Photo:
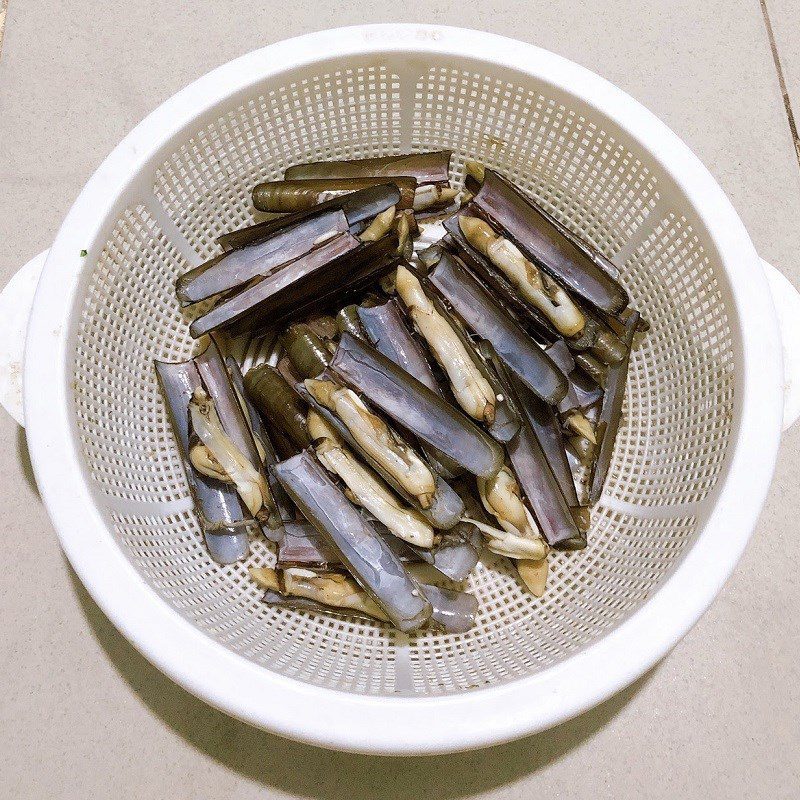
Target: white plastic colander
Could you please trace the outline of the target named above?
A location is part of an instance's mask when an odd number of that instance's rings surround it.
[[[91,178],[64,222],[51,249],[17,276],[0,299],[7,331],[6,375],[20,366],[12,341],[44,260],[30,315],[24,361],[24,417],[37,481],[68,558],[98,605],[145,656],[188,690],[232,715],[285,736],[334,748],[380,753],[436,753],[482,746],[545,729],[600,702],[651,667],[696,621],[731,572],[754,526],[770,483],[783,419],[790,424],[800,411],[797,387],[785,387],[781,341],[794,346],[786,361],[787,374],[798,374],[800,296],[757,256],[741,222],[716,182],[682,142],[637,102],[593,73],[541,49],[486,33],[420,25],[378,25],[322,32],[269,46],[219,68],[167,101],[126,137]],[[214,236],[252,221],[248,190],[259,180],[278,178],[286,166],[306,160],[369,156],[436,148],[455,150],[453,179],[460,182],[464,157],[479,158],[508,176],[618,264],[633,302],[653,325],[632,360],[625,416],[607,486],[584,552],[554,557],[546,597],[532,599],[499,560],[482,563],[468,582],[481,603],[476,628],[464,635],[403,635],[379,625],[264,607],[246,567],[272,562],[267,544],[254,539],[249,563],[221,568],[207,557],[152,368],[153,359],[178,360],[193,348],[173,294],[175,277],[215,253]],[[19,406],[12,387],[3,395],[7,406]]]

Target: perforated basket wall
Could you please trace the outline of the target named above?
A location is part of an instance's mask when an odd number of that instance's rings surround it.
[[[190,133],[151,173],[150,190],[133,195],[88,274],[74,332],[74,409],[86,469],[114,537],[161,597],[209,636],[267,669],[319,685],[357,693],[440,695],[515,680],[557,662],[608,631],[641,605],[691,544],[723,471],[735,416],[735,346],[728,318],[725,281],[693,213],[645,151],[639,152],[616,127],[586,107],[521,74],[486,68],[476,61],[431,58],[421,73],[397,53],[374,61],[329,62],[264,83],[244,102],[233,102]],[[273,561],[267,544],[253,539],[251,561],[230,567],[215,566],[205,552],[152,368],[153,358],[175,360],[190,355],[193,346],[171,291],[176,276],[215,253],[214,236],[253,221],[248,196],[255,181],[278,177],[286,166],[305,160],[366,156],[443,147],[455,150],[453,181],[460,182],[464,157],[479,158],[502,171],[617,263],[633,302],[653,325],[633,357],[622,429],[604,499],[595,512],[589,547],[581,553],[553,557],[549,590],[541,601],[529,597],[500,559],[483,562],[468,583],[481,602],[477,626],[469,634],[400,636],[384,627],[265,608],[246,568]]]

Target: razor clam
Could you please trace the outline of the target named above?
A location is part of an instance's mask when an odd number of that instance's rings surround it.
[[[425,598],[418,583],[408,575],[400,561],[382,539],[376,528],[363,517],[307,451],[275,466],[274,471],[289,495],[310,523],[335,546],[342,561],[359,583],[378,604],[397,628],[405,632],[418,628],[431,617],[432,607]]]
[[[437,361],[447,375],[453,394],[461,408],[472,418],[490,425],[494,422],[497,399],[494,390],[476,363],[477,358],[473,356],[467,343],[463,341],[449,321],[433,303],[424,290],[418,278],[402,265],[397,268],[395,279],[397,292],[417,330],[426,342]]]
[[[231,357],[227,357],[225,363],[238,399],[249,424],[249,428],[265,469],[266,475],[275,505],[281,520],[285,523],[295,518],[296,510],[280,484],[274,477],[269,468],[279,460],[274,446],[263,425],[261,417],[255,405],[250,398],[245,388],[243,376],[238,363]]]
[[[439,260],[429,272],[427,279],[453,307],[456,312],[474,332],[491,343],[501,360],[540,397],[551,403],[558,403],[566,394],[568,386],[567,379],[548,356],[536,345],[458,260],[455,256],[443,251]]]
[[[413,254],[413,243],[411,225],[412,220],[416,223],[414,219],[413,212],[407,212],[399,215],[396,221],[396,230],[398,238],[398,243],[397,254],[407,260],[411,258]],[[385,286],[387,281],[390,281],[391,274],[387,274],[381,281],[381,288]],[[390,284],[387,289],[387,294],[393,293],[393,288]]]
[[[376,349],[442,398],[442,392],[423,348],[407,327],[397,301],[393,299],[374,306],[361,305],[357,308],[359,320],[367,338]],[[428,445],[422,448],[434,469],[445,478],[457,477],[463,470],[453,460],[440,451]]]
[[[254,521],[244,516],[238,495],[232,486],[206,477],[194,470],[189,457],[190,424],[189,419],[189,403],[194,391],[203,386],[195,364],[191,361],[172,363],[155,361],[155,366],[173,432],[183,461],[184,471],[195,505],[208,551],[213,560],[223,565],[235,563],[249,555],[248,530],[256,530],[257,526]]]
[[[396,215],[396,207],[393,206],[375,217],[372,221],[359,235],[359,239],[363,242],[375,241],[383,237],[394,226]],[[398,252],[401,250],[398,234]]]
[[[578,529],[569,506],[533,428],[530,411],[522,399],[524,395],[524,385],[510,370],[502,369],[500,375],[505,390],[514,400],[516,407],[520,409],[521,427],[517,434],[507,446],[508,455],[520,486],[531,509],[542,535],[549,545],[559,550],[576,550],[586,546],[586,538]]]
[[[546,585],[549,567],[547,557],[539,560],[518,560],[513,562],[521,580],[531,594],[537,597],[541,597],[544,593]]]
[[[352,193],[358,190],[388,183],[385,177],[359,177],[361,178],[302,179],[274,181],[257,184],[252,191],[252,200],[254,208],[266,212],[294,212],[310,209],[323,202]],[[411,209],[415,202],[416,179],[409,177],[395,177],[390,182],[398,188],[400,195],[397,205],[399,209]]]
[[[346,486],[351,500],[368,511],[394,535],[420,548],[432,548],[434,532],[430,524],[415,510],[403,505],[380,478],[358,462],[344,444],[334,429],[311,409],[307,418],[308,429],[318,460],[330,472],[338,476]]]
[[[522,406],[522,425],[517,435],[508,446],[508,454],[526,498],[533,511],[540,530],[547,543],[559,550],[577,550],[586,546],[586,538],[578,529],[570,507],[551,468],[544,451],[535,434],[526,409]]]
[[[471,523],[462,521],[452,528],[442,533],[439,544],[435,547],[432,553],[432,559],[429,563],[444,576],[454,581],[462,581],[472,572],[480,558],[482,539],[480,531]]]
[[[605,393],[598,420],[597,427],[602,434],[590,481],[589,499],[592,504],[599,501],[610,466],[614,447],[621,420],[634,335],[639,323],[639,314],[635,311],[625,320],[625,333],[623,341],[627,351],[622,360],[609,368],[605,388]]]
[[[495,477],[487,479],[478,479],[478,492],[485,509],[496,518],[502,530],[491,528],[480,528],[488,537],[487,547],[493,552],[514,559],[541,560],[547,556],[547,547],[529,510],[525,507],[521,490],[513,473],[508,466],[504,466]]]
[[[503,452],[499,444],[466,417],[425,386],[368,344],[344,333],[328,368],[344,382],[370,399],[371,404],[385,413],[399,425],[413,434],[423,442],[446,454],[464,469],[478,476],[489,477],[497,472],[503,464]]]
[[[345,215],[351,228],[356,229],[389,207],[400,202],[400,192],[392,182],[379,185],[326,201],[312,208],[294,213],[276,215],[272,218],[238,230],[228,232],[217,238],[217,242],[226,252],[242,248],[269,238],[279,231],[296,225],[322,213],[334,210],[341,210]]]
[[[205,475],[234,485],[248,512],[255,518],[259,517],[269,495],[269,488],[265,477],[259,470],[236,446],[224,428],[212,400],[204,389],[198,388],[192,395],[189,405],[189,413],[192,435],[198,437],[199,443],[190,448],[190,460],[197,471]]]
[[[415,192],[413,203],[413,211],[417,213],[434,209],[445,208],[449,206],[453,203],[459,192],[459,190],[450,187],[433,184],[427,184],[418,188]]]
[[[321,614],[353,620],[373,621],[374,618],[366,614],[349,609],[332,608],[316,601],[307,598],[290,596],[273,589],[267,589],[262,597],[262,603],[270,607]]]
[[[318,574],[315,570],[290,568],[283,571],[282,588],[277,575],[270,580],[251,570],[251,574],[265,591],[264,602],[270,605],[360,619],[376,619],[380,621],[389,621],[387,615],[357,583],[347,576],[337,573]],[[470,594],[454,590],[441,588],[431,584],[419,584],[422,591],[431,604],[430,623],[448,633],[465,633],[473,627],[478,608],[477,598]]]
[[[559,334],[548,319],[535,307],[526,302],[514,288],[506,276],[491,261],[476,250],[468,243],[459,225],[460,213],[445,220],[443,224],[447,233],[440,242],[420,253],[420,261],[428,268],[432,268],[438,261],[443,249],[456,255],[471,272],[479,278],[496,301],[512,316],[516,318],[542,343],[550,343],[559,339]]]
[[[417,341],[407,328],[396,300],[392,299],[383,304],[367,307],[362,305],[357,308],[358,317],[368,339],[376,349],[425,385],[432,391],[441,396],[442,392],[421,344]]]
[[[325,606],[358,612],[383,621],[391,621],[389,616],[358,583],[348,576],[340,573],[318,574],[305,568],[287,568],[282,575],[284,593],[291,596],[305,598],[319,603]]]
[[[500,236],[481,218],[458,214],[459,237],[454,232],[451,236],[463,246],[464,242],[491,262],[537,313],[530,315],[537,323],[542,315],[557,334],[568,337],[572,348],[579,351],[587,349],[606,363],[617,363],[625,352],[618,338],[605,322],[597,316],[580,308],[560,286],[525,257],[511,241]],[[453,231],[455,218],[448,228]],[[484,266],[481,272],[488,273],[489,269]]]
[[[331,354],[324,341],[311,330],[308,325],[300,323],[290,325],[281,337],[281,343],[294,369],[304,378],[311,378],[316,377],[324,371],[330,360]]]
[[[336,316],[337,329],[339,334],[347,332],[362,339],[365,335],[361,324],[358,307],[354,303],[340,309]]]
[[[346,426],[362,450],[400,485],[416,502],[423,509],[430,508],[435,490],[435,476],[421,457],[394,431],[379,417],[371,412],[355,392],[328,380],[306,379],[305,387],[317,402],[335,414]]]
[[[397,291],[413,322],[448,377],[451,390],[461,408],[474,418],[487,424],[490,434],[499,441],[507,442],[518,429],[518,415],[501,391],[493,364],[482,354],[480,343],[476,344],[468,335],[461,320],[451,313],[437,293],[431,293],[428,284],[424,287],[413,273],[400,265],[396,271]]]
[[[273,430],[289,437],[295,450],[309,447],[311,442],[306,423],[307,406],[297,393],[287,382],[283,375],[274,367],[264,364],[250,370],[245,377],[244,383],[247,394],[261,414],[268,420]]]
[[[324,537],[320,535],[310,523],[303,521],[286,523],[284,527],[284,535],[277,547],[277,565],[282,568],[296,566],[311,568],[322,570],[339,567],[341,562],[336,551]]]
[[[298,386],[311,407],[330,425],[348,446],[357,455],[377,473],[381,476],[386,483],[408,502],[420,511],[425,518],[437,529],[449,529],[458,523],[463,512],[463,505],[460,498],[441,477],[434,475],[434,491],[430,498],[430,507],[424,508],[418,504],[414,496],[388,471],[382,466],[381,461],[371,457],[370,453],[361,446],[343,420],[324,405],[316,400],[303,383]],[[352,409],[357,412],[363,404],[359,401]],[[366,420],[375,419],[371,412]],[[379,427],[385,424],[379,420]]]
[[[599,386],[604,388],[607,374],[607,366],[599,361],[596,357],[588,353],[576,353],[574,357],[576,366],[579,368]]]
[[[430,624],[442,629],[445,633],[464,633],[473,628],[478,610],[478,602],[475,596],[466,592],[441,587],[428,583],[421,583],[422,589],[432,608],[432,613]]]
[[[328,314],[318,314],[309,318],[305,323],[309,329],[317,336],[326,341],[332,340],[338,337],[339,332],[337,326],[337,322],[335,318]]]
[[[519,400],[523,407],[526,419],[539,443],[549,466],[559,486],[579,530],[584,533],[588,530],[590,523],[589,509],[580,504],[575,483],[565,450],[565,443],[560,423],[553,408],[537,397],[519,382],[516,387]]]
[[[543,313],[561,335],[572,338],[578,336],[585,328],[585,317],[563,288],[524,256],[512,242],[494,231],[489,224],[480,218],[459,214],[459,221],[461,230],[469,244],[486,257],[503,273],[528,302]]]
[[[179,277],[176,283],[176,294],[181,303],[194,303],[244,286],[253,279],[266,277],[286,267],[289,263],[318,249],[320,245],[349,231],[348,221],[342,210],[333,210],[316,215],[299,224],[279,231],[273,236],[255,244],[230,252],[188,272]]]
[[[293,166],[285,170],[284,179],[375,177],[394,177],[409,176],[415,178],[419,185],[430,184],[447,184],[449,180],[449,164],[451,151],[439,151],[348,160],[323,162],[309,162]]]
[[[468,161],[466,187],[475,194],[470,207],[475,206],[498,227],[502,229],[536,264],[540,264],[554,277],[587,301],[601,310],[613,315],[622,312],[628,304],[628,294],[619,283],[596,264],[583,248],[575,245],[573,238],[568,237],[543,214],[535,203],[523,195],[513,186],[493,171]]]
[[[338,572],[321,572],[303,567],[286,567],[279,573],[270,568],[249,568],[249,575],[260,588],[264,589],[268,596],[303,601],[300,605],[286,603],[286,607],[305,610],[322,611],[328,613],[339,613],[346,616],[361,617],[389,622],[389,617],[364,589],[349,576]]]
[[[190,417],[194,431],[202,440],[206,448],[218,461],[221,454],[231,458],[251,474],[251,479],[247,482],[252,499],[250,503],[253,516],[268,527],[263,530],[268,539],[279,540],[281,519],[269,486],[263,464],[265,453],[264,449],[259,450],[243,399],[237,392],[231,375],[213,339],[204,351],[193,359],[205,387],[210,403],[206,406],[208,413],[203,413],[203,407],[194,403],[199,397],[199,390],[194,390]],[[208,426],[209,421],[213,425],[215,415],[220,422],[222,436],[218,436]],[[226,438],[230,440],[231,447],[223,447],[219,452],[214,449],[223,445]],[[204,431],[193,424],[200,421],[207,426]]]
[[[290,263],[273,275],[266,277],[230,298],[223,301],[191,324],[189,333],[195,338],[220,327],[229,327],[235,333],[278,323],[291,314],[298,315],[326,305],[332,298],[359,290],[376,280],[391,268],[397,246],[397,234],[391,233],[376,242],[361,243],[349,233],[343,233],[321,245],[306,255]]]

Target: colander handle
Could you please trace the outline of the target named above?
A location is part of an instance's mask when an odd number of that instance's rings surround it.
[[[19,424],[24,426],[22,391],[23,362],[27,324],[36,287],[49,250],[45,250],[24,265],[11,279],[0,294],[0,404]],[[781,329],[784,365],[784,399],[783,430],[787,429],[800,418],[800,293],[778,269],[762,259],[762,265],[771,290]]]
[[[35,290],[49,250],[46,250],[33,258],[14,274],[0,294],[0,403],[19,425],[24,425],[22,391],[23,365],[27,325],[33,301]]]
[[[762,265],[770,287],[778,319],[781,332],[784,367],[784,395],[783,430],[789,429],[800,417],[800,293],[780,271],[762,258]]]

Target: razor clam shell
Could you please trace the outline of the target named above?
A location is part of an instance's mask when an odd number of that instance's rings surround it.
[[[446,184],[449,180],[449,165],[451,150],[433,151],[433,152],[396,155],[359,159],[322,162],[307,162],[285,169],[284,179],[375,177],[392,177],[407,176],[414,177],[420,185],[429,183]]]
[[[324,614],[337,617],[375,622],[386,624],[384,620],[379,620],[362,612],[329,606],[307,598],[283,594],[272,589],[268,589],[262,597],[262,602],[268,606],[293,610]]]
[[[502,272],[487,258],[468,243],[459,226],[459,219],[463,212],[450,217],[443,224],[447,233],[440,242],[438,249],[443,249],[456,255],[472,273],[478,277],[495,299],[511,316],[516,318],[541,343],[551,343],[561,337],[552,324],[539,309],[527,303]],[[419,257],[428,268],[432,268],[440,258],[432,254],[426,258]]]
[[[347,218],[349,225],[354,228],[370,220],[380,213],[399,202],[401,193],[393,183],[385,183],[380,185],[328,200],[310,209],[290,214],[283,214],[247,227],[224,234],[217,239],[217,243],[227,251],[241,248],[268,238],[283,229],[292,226],[330,210],[341,210]]]
[[[294,212],[307,210],[319,205],[319,197],[329,191],[348,193],[388,183],[386,177],[377,176],[371,177],[325,178],[295,179],[265,182],[256,185],[252,191],[252,200],[255,208],[263,212]],[[409,176],[396,176],[389,182],[398,188],[400,195],[397,205],[398,210],[412,209],[417,185],[417,180]]]
[[[480,531],[473,525],[467,522],[461,522],[453,528],[443,534],[440,543],[434,550],[431,565],[446,577],[459,582],[466,579],[478,563],[482,548],[482,537]]]
[[[294,260],[306,255],[317,247],[316,242],[347,232],[349,228],[347,219],[341,210],[333,210],[314,216],[299,224],[279,231],[269,238],[230,252],[190,271],[179,277],[176,283],[176,294],[182,303],[193,303],[242,287],[256,277],[267,277],[280,270]]]
[[[558,410],[563,413],[575,409],[585,409],[601,399],[603,395],[602,387],[582,370],[577,367],[575,357],[570,350],[565,340],[559,339],[546,347],[545,351],[567,377],[569,384],[567,393],[558,405]]]
[[[359,338],[363,338],[365,334],[362,326],[358,307],[354,304],[350,304],[340,309],[336,315],[336,320],[337,330],[339,334],[346,332]]]
[[[260,308],[266,309],[276,304],[278,298],[294,285],[302,283],[305,288],[325,268],[338,271],[343,265],[341,261],[342,257],[354,251],[363,252],[357,239],[347,232],[328,240],[299,258],[283,265],[280,269],[230,296],[224,298],[209,311],[192,322],[190,332],[194,339],[218,328],[231,326],[236,321]],[[270,321],[273,325],[279,317],[270,314]]]
[[[267,419],[273,432],[277,432],[289,439],[295,452],[310,446],[311,442],[306,425],[307,405],[282,374],[274,367],[265,364],[254,368],[248,372],[245,382],[247,394],[261,414]]]
[[[605,386],[605,393],[596,428],[602,434],[590,481],[589,499],[592,504],[600,500],[611,463],[615,443],[621,420],[622,410],[625,394],[633,341],[639,322],[639,314],[635,311],[625,320],[625,332],[623,340],[627,350],[622,360],[609,368]]]
[[[624,310],[629,300],[627,292],[618,282],[596,264],[583,247],[576,246],[573,239],[564,235],[538,207],[498,174],[487,168],[483,182],[470,204],[478,208],[513,240],[533,262],[541,266],[554,277],[592,305],[610,314],[617,314]]]
[[[576,367],[588,376],[600,387],[604,388],[607,375],[607,365],[605,365],[595,357],[588,353],[575,353],[575,359]]]
[[[280,340],[284,351],[295,371],[303,377],[315,378],[325,370],[330,360],[331,355],[324,340],[311,330],[309,326],[303,323],[296,323],[289,326],[283,333]]]
[[[492,297],[457,258],[444,251],[439,261],[429,272],[426,280],[437,289],[471,330],[491,343],[500,358],[540,397],[550,403],[558,403],[566,394],[568,386],[567,379],[554,363]]]
[[[370,403],[427,444],[443,452],[467,471],[481,477],[493,477],[502,466],[504,458],[503,451],[499,444],[480,429],[462,413],[448,404],[444,400],[368,344],[344,333],[328,368],[345,383],[368,398]]]
[[[495,421],[487,428],[493,437],[504,444],[511,440],[518,430],[520,425],[519,414],[512,398],[506,395],[501,382],[498,363],[499,357],[489,340],[482,339],[477,342],[476,350],[484,362],[485,372],[494,391],[497,399]]]
[[[203,386],[200,376],[193,361],[174,363],[155,361],[155,367],[170,420],[184,466],[184,470],[200,521],[207,548],[212,559],[222,565],[232,564],[247,557],[249,553],[247,526],[254,530],[258,527],[255,521],[244,527],[240,524],[245,519],[239,498],[233,487],[202,475],[193,468],[189,459],[189,402],[195,390]]]
[[[432,606],[432,612],[431,621],[448,633],[465,633],[473,627],[478,610],[478,602],[475,596],[468,593],[436,586],[432,584],[422,584],[422,590]]]
[[[322,570],[341,567],[341,561],[336,550],[310,523],[303,521],[287,523],[284,527],[284,535],[277,548],[277,564],[278,568],[295,567],[304,567]]]
[[[216,344],[212,339],[207,348],[193,359],[199,374],[214,405],[224,430],[238,450],[243,454],[250,464],[257,468],[268,488],[270,494],[265,499],[265,508],[269,516],[268,524],[260,525],[265,537],[273,541],[278,541],[282,534],[280,515],[271,492],[270,485],[262,462],[254,441],[251,427],[233,387],[232,378]]]
[[[389,486],[425,517],[432,526],[438,529],[449,529],[458,523],[463,512],[463,506],[458,495],[440,476],[435,474],[435,492],[429,508],[423,509],[414,497],[404,490],[395,478],[391,475],[365,451],[355,439],[348,428],[334,413],[314,399],[303,384],[298,384],[298,391],[307,402],[341,437],[347,445],[359,458],[379,475]]]
[[[553,409],[532,393],[523,385],[517,384],[516,388],[526,419],[537,439],[566,501],[570,508],[575,508],[580,506],[575,483],[566,453],[565,444],[560,422]]]
[[[438,290],[422,276],[416,275],[421,281],[422,290],[437,312],[446,322],[457,337],[475,368],[489,385],[495,397],[495,418],[491,424],[487,425],[490,434],[499,441],[505,442],[512,436],[517,426],[516,413],[505,397],[498,382],[495,370],[484,356],[479,352],[479,348],[469,335],[467,328],[462,318],[452,310]],[[458,404],[453,397],[454,406]]]
[[[560,482],[556,477],[533,427],[531,408],[520,399],[520,383],[516,377],[508,373],[508,390],[516,395],[522,416],[522,425],[517,435],[507,446],[507,451],[518,481],[533,512],[543,537],[555,549],[576,550],[586,546],[586,538],[578,529],[572,514],[570,506],[562,491]]]
[[[447,633],[465,633],[473,627],[478,608],[477,598],[467,593],[438,587],[431,584],[421,584],[422,591],[431,604],[432,610],[430,621]],[[261,601],[270,606],[330,615],[337,617],[384,622],[362,612],[326,605],[308,598],[286,595],[271,589],[265,592]]]
[[[243,376],[238,363],[234,358],[229,357],[224,360],[232,382],[245,404],[252,433],[261,443],[265,452],[263,462],[268,482],[281,520],[285,523],[295,519],[297,512],[285,491],[269,469],[279,460],[273,443],[263,424],[260,414],[245,389]]]
[[[430,389],[439,396],[443,395],[421,343],[413,335],[407,326],[397,300],[393,299],[385,303],[373,306],[358,306],[358,314],[363,328],[368,339],[376,349]],[[455,477],[462,472],[458,464],[441,452],[428,446],[423,448],[435,470],[445,478]]]
[[[368,339],[376,349],[395,363],[438,395],[442,396],[441,389],[435,377],[422,345],[412,334],[407,327],[397,301],[393,299],[383,304],[369,307],[358,306],[358,315]]]
[[[314,311],[348,302],[397,266],[397,236],[395,232],[391,232],[377,241],[365,243],[328,265],[329,269],[323,269],[315,275],[308,276],[285,287],[285,291],[263,303],[232,325],[232,331],[237,332],[254,328],[260,330],[275,323],[282,323],[294,316],[299,318]]]
[[[275,473],[290,496],[306,518],[335,548],[348,570],[381,607],[397,628],[403,631],[415,630],[431,617],[432,610],[430,603],[425,599],[420,586],[406,571],[402,563],[383,540],[375,527],[369,523],[347,499],[342,491],[307,450],[296,456],[275,466]]]
[[[462,521],[452,528],[440,534],[440,542],[432,549],[419,548],[406,542],[401,542],[409,553],[413,554],[416,560],[426,563],[445,577],[455,582],[461,582],[467,578],[479,561],[482,547],[482,537],[479,530],[472,524]]]
[[[559,338],[555,341],[547,345],[544,349],[547,354],[563,374],[568,376],[575,367],[575,361],[569,347],[564,339]]]
[[[569,385],[567,394],[558,405],[559,412],[564,413],[575,409],[584,410],[603,398],[603,389],[596,382],[577,367],[568,375]]]

